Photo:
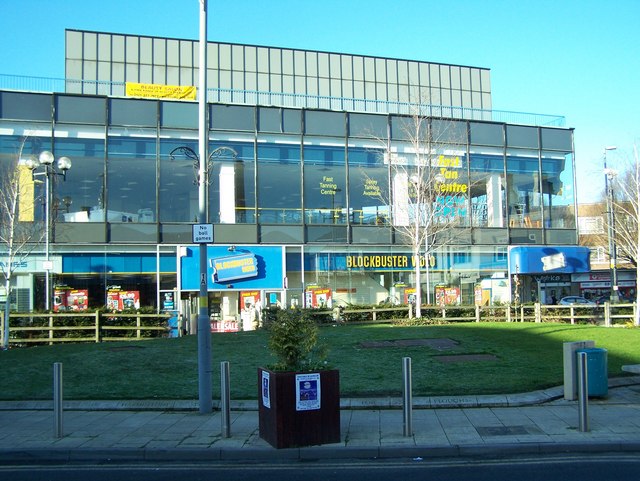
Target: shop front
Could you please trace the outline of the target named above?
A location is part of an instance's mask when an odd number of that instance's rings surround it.
[[[575,246],[511,246],[508,251],[509,261],[509,279],[511,287],[512,301],[517,303],[538,302],[545,304],[553,304],[559,301],[562,297],[572,294],[572,288],[571,275],[590,272],[590,265],[589,261],[590,251],[587,247]]]

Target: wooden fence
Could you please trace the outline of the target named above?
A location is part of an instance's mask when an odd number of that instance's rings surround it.
[[[559,305],[546,305],[537,303],[527,305],[475,306],[421,306],[421,318],[433,321],[439,320],[451,322],[564,322],[572,324],[583,323],[602,325],[608,327],[633,323],[636,318],[636,304],[613,304],[607,303],[597,306]],[[339,314],[334,310],[319,310],[312,313],[322,322],[334,322],[338,316],[345,322],[382,322],[400,319],[413,319],[413,306],[400,306],[398,307],[374,307],[366,309],[342,309]]]
[[[165,336],[168,332],[168,319],[172,316],[168,314],[116,313],[108,313],[96,311],[81,313],[11,313],[10,320],[10,344],[18,345],[39,344],[51,344],[65,342],[92,342],[140,340]],[[0,335],[4,335],[4,313],[0,313]]]
[[[95,342],[141,340],[165,336],[169,333],[168,321],[171,315],[161,314],[85,312],[81,313],[12,313],[10,319],[10,345],[51,344],[65,342]],[[516,306],[425,306],[421,308],[423,320],[434,322],[562,322],[572,324],[594,324],[608,327],[633,324],[637,308],[635,304],[605,304],[598,306],[573,306],[536,304]],[[364,323],[395,322],[399,320],[409,321],[414,317],[412,306],[375,306],[368,308],[350,308],[338,310],[312,309],[312,313],[319,323],[333,323],[338,321],[349,323]],[[0,312],[0,336],[3,336],[4,314]]]

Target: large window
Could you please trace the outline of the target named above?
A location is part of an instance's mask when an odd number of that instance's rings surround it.
[[[210,143],[209,150],[210,154],[209,183],[209,220],[218,223],[255,223],[255,189],[254,142],[236,142],[217,140]]]
[[[380,149],[371,149],[350,147],[348,151],[349,171],[349,193],[350,223],[355,224],[373,224],[377,225],[388,224],[390,214],[389,209],[388,168],[384,161],[384,151]]]
[[[474,152],[473,147],[470,157],[471,180],[470,184],[471,200],[471,213],[472,227],[496,227],[500,228],[506,226],[506,206],[504,172],[504,158],[500,149],[483,148],[480,152]]]
[[[517,228],[542,228],[542,211],[540,187],[540,175],[538,153],[534,151],[509,149],[507,153],[507,206],[509,226]]]
[[[573,179],[572,158],[570,153],[554,152],[542,152],[542,192],[544,207],[545,228],[567,228],[572,229],[576,227],[575,212],[574,208],[575,202],[575,192]]]
[[[108,140],[107,179],[107,200],[106,221],[115,223],[122,222],[156,222],[156,140],[155,131],[146,131],[141,129],[137,132],[140,137],[123,137],[110,135],[118,131],[111,131]]]
[[[159,222],[197,222],[199,211],[198,197],[199,193],[198,187],[195,182],[196,176],[196,159],[188,157],[183,151],[175,150],[180,147],[187,147],[197,154],[198,147],[196,139],[175,139],[161,138],[160,143],[159,209]]]
[[[305,222],[309,224],[344,224],[347,220],[345,154],[344,146],[326,146],[304,145],[304,194]]]
[[[54,184],[52,203],[52,216],[58,222],[104,222],[104,202],[105,198],[104,177],[105,156],[104,139],[91,139],[65,138],[55,140],[55,157],[67,156],[72,160],[72,166],[66,176],[65,182],[57,175]]]
[[[258,183],[258,219],[260,223],[280,223],[299,224],[303,222],[301,212],[302,205],[300,148],[299,144],[288,144],[262,143],[258,142],[258,157],[257,171]]]

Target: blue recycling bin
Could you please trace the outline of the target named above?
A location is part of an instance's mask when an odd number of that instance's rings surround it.
[[[584,352],[587,356],[587,371],[588,397],[604,397],[608,395],[608,361],[607,357],[608,351],[602,348],[584,348],[576,351],[577,360],[576,365],[579,370],[580,363],[579,358],[579,353]]]
[[[179,316],[175,315],[168,320],[169,333],[169,337],[171,338],[175,338],[179,337],[178,327],[178,317]]]

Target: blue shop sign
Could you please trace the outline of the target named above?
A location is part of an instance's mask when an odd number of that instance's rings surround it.
[[[250,252],[245,254],[234,255],[208,259],[210,266],[213,270],[213,282],[225,282],[233,280],[250,278],[258,275],[258,265],[256,256]]]
[[[556,274],[560,273],[565,274],[590,272],[590,252],[589,248],[580,246],[518,246],[509,248],[509,266],[511,274],[544,274],[551,273]]]
[[[284,282],[283,248],[275,246],[271,247],[233,247],[220,245],[207,246],[207,288],[211,290],[240,289],[282,289]],[[182,290],[198,290],[200,277],[199,247],[187,247],[185,256],[180,257],[181,268],[180,272],[181,286]]]

